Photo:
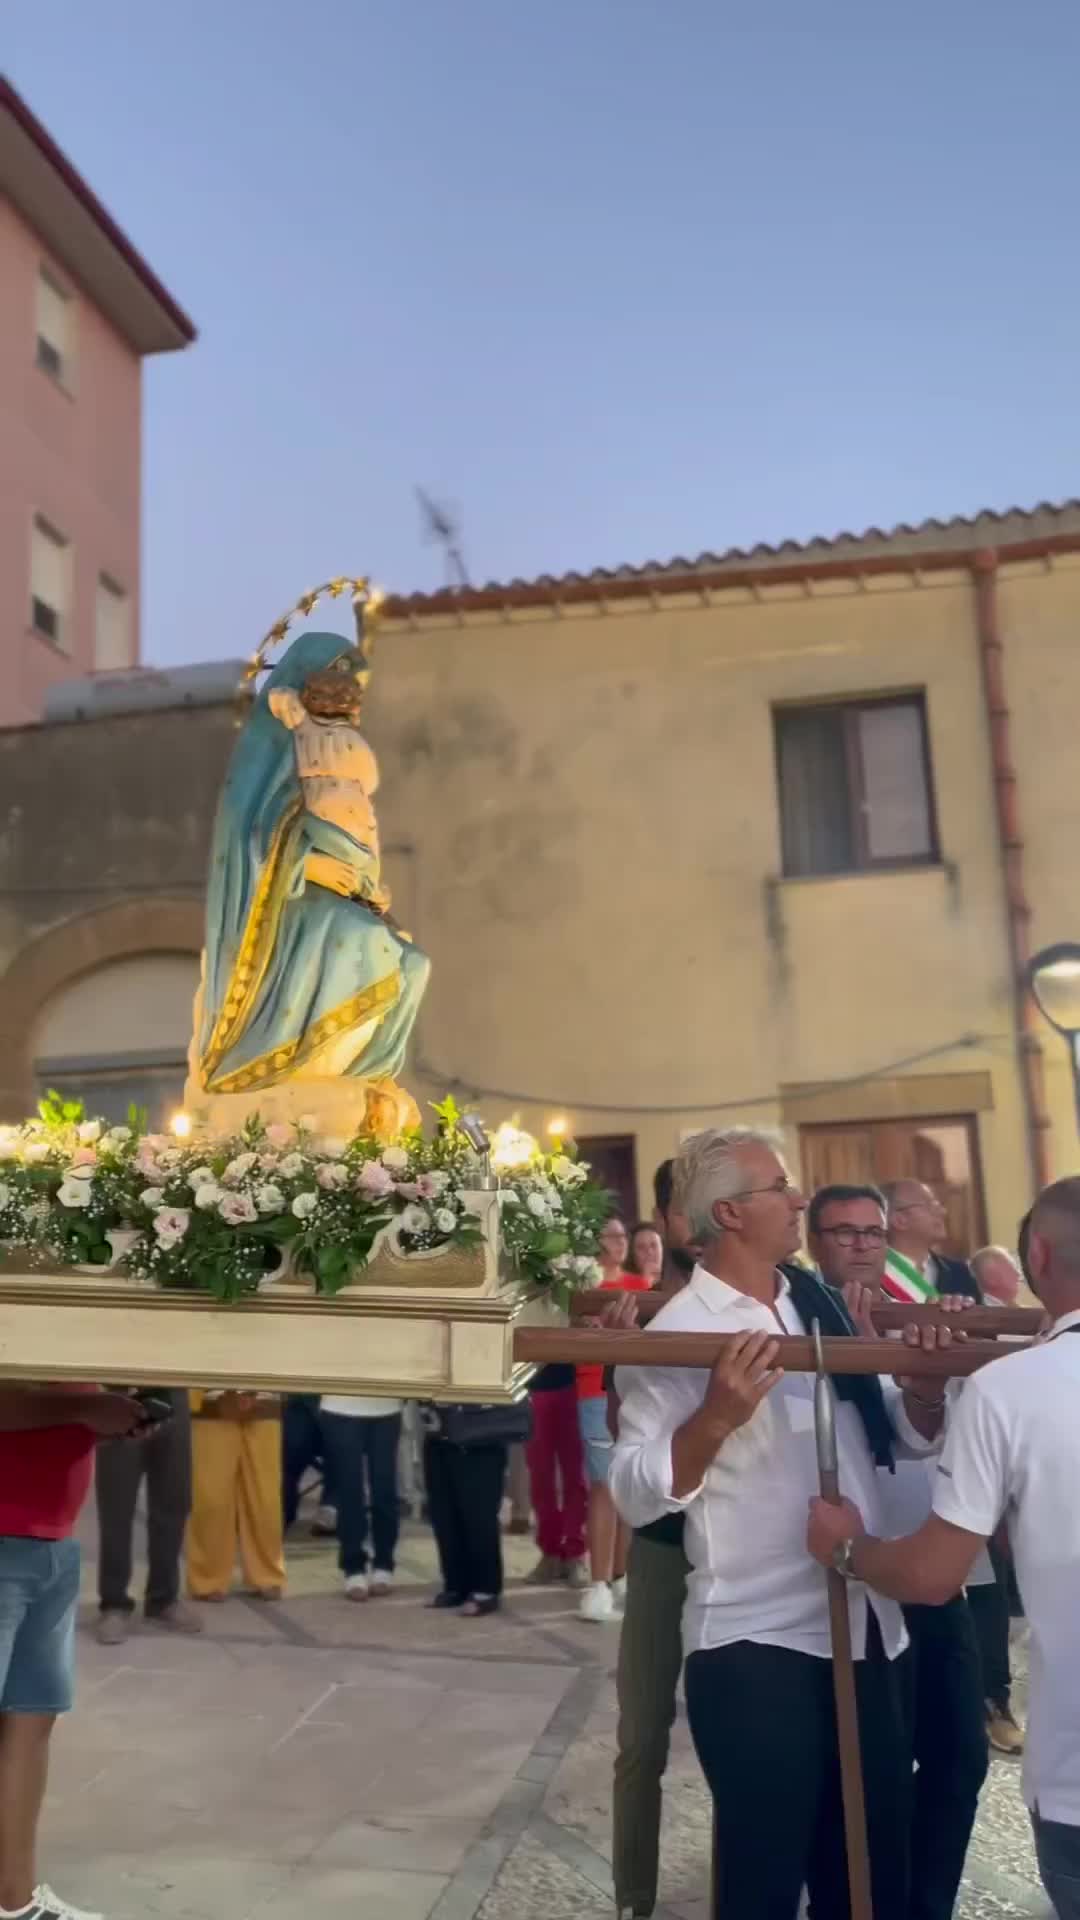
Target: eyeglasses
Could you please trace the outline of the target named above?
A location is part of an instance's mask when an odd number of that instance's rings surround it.
[[[796,1187],[789,1176],[784,1175],[774,1182],[768,1185],[744,1190],[732,1196],[731,1200],[743,1200],[761,1194],[776,1194],[781,1195],[794,1192]]]
[[[867,1246],[882,1247],[887,1243],[886,1229],[881,1226],[858,1227],[846,1223],[831,1227],[820,1227],[816,1230],[822,1237],[830,1235],[841,1247],[850,1248],[861,1242]]]

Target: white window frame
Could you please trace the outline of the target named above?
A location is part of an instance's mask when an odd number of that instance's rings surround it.
[[[70,289],[62,284],[58,276],[44,262],[39,265],[36,289],[35,328],[36,336],[35,359],[38,368],[68,393],[73,390],[75,365],[75,302]],[[54,339],[45,308],[54,301],[63,315],[60,340]]]
[[[131,596],[113,575],[101,569],[97,577],[95,598],[94,653],[94,668],[95,672],[124,670],[133,666]],[[102,658],[102,640],[103,632],[102,607],[111,603],[111,615],[117,622],[117,632],[123,634],[123,658],[105,662]]]
[[[28,620],[31,631],[41,640],[61,653],[71,654],[70,633],[73,563],[72,542],[43,514],[35,511],[31,520],[30,584]],[[48,543],[55,550],[56,582],[60,590],[57,604],[41,590],[48,585],[40,577],[41,571],[37,563],[39,540]],[[41,618],[42,612],[53,615],[53,625]]]

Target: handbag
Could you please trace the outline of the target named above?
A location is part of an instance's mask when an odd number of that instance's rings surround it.
[[[447,1442],[467,1450],[472,1447],[521,1444],[529,1439],[531,1432],[531,1408],[527,1396],[520,1400],[496,1405],[455,1405],[439,1407],[438,1412],[442,1438]]]

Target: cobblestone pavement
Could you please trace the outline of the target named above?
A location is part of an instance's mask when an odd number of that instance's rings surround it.
[[[81,1635],[79,1705],[57,1736],[45,1835],[44,1872],[77,1905],[100,1907],[114,1920],[275,1920],[358,1920],[611,1920],[609,1798],[615,1716],[612,1671],[617,1629],[581,1623],[569,1595],[531,1587],[522,1579],[536,1555],[529,1541],[507,1541],[511,1585],[503,1615],[474,1623],[424,1609],[434,1561],[425,1529],[407,1528],[398,1587],[389,1598],[351,1607],[341,1598],[331,1548],[301,1543],[290,1551],[290,1596],[274,1606],[240,1598],[206,1612],[206,1634],[186,1641],[145,1626],[118,1649],[101,1650],[88,1632]],[[1045,1916],[1014,1764],[998,1760],[991,1768],[959,1913],[966,1920]],[[666,1799],[660,1920],[706,1920],[707,1805],[683,1721],[679,1719]]]

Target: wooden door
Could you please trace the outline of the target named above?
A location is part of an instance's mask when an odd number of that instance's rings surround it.
[[[612,1194],[614,1208],[630,1230],[639,1218],[638,1183],[636,1161],[636,1141],[633,1135],[578,1137],[577,1144],[581,1159],[590,1165],[592,1178]]]
[[[876,1184],[908,1178],[926,1183],[942,1202],[948,1217],[947,1237],[942,1252],[964,1258],[984,1243],[986,1230],[976,1123],[971,1115],[896,1121],[869,1121],[855,1124],[810,1126],[800,1129],[803,1181],[808,1195],[824,1184]]]

